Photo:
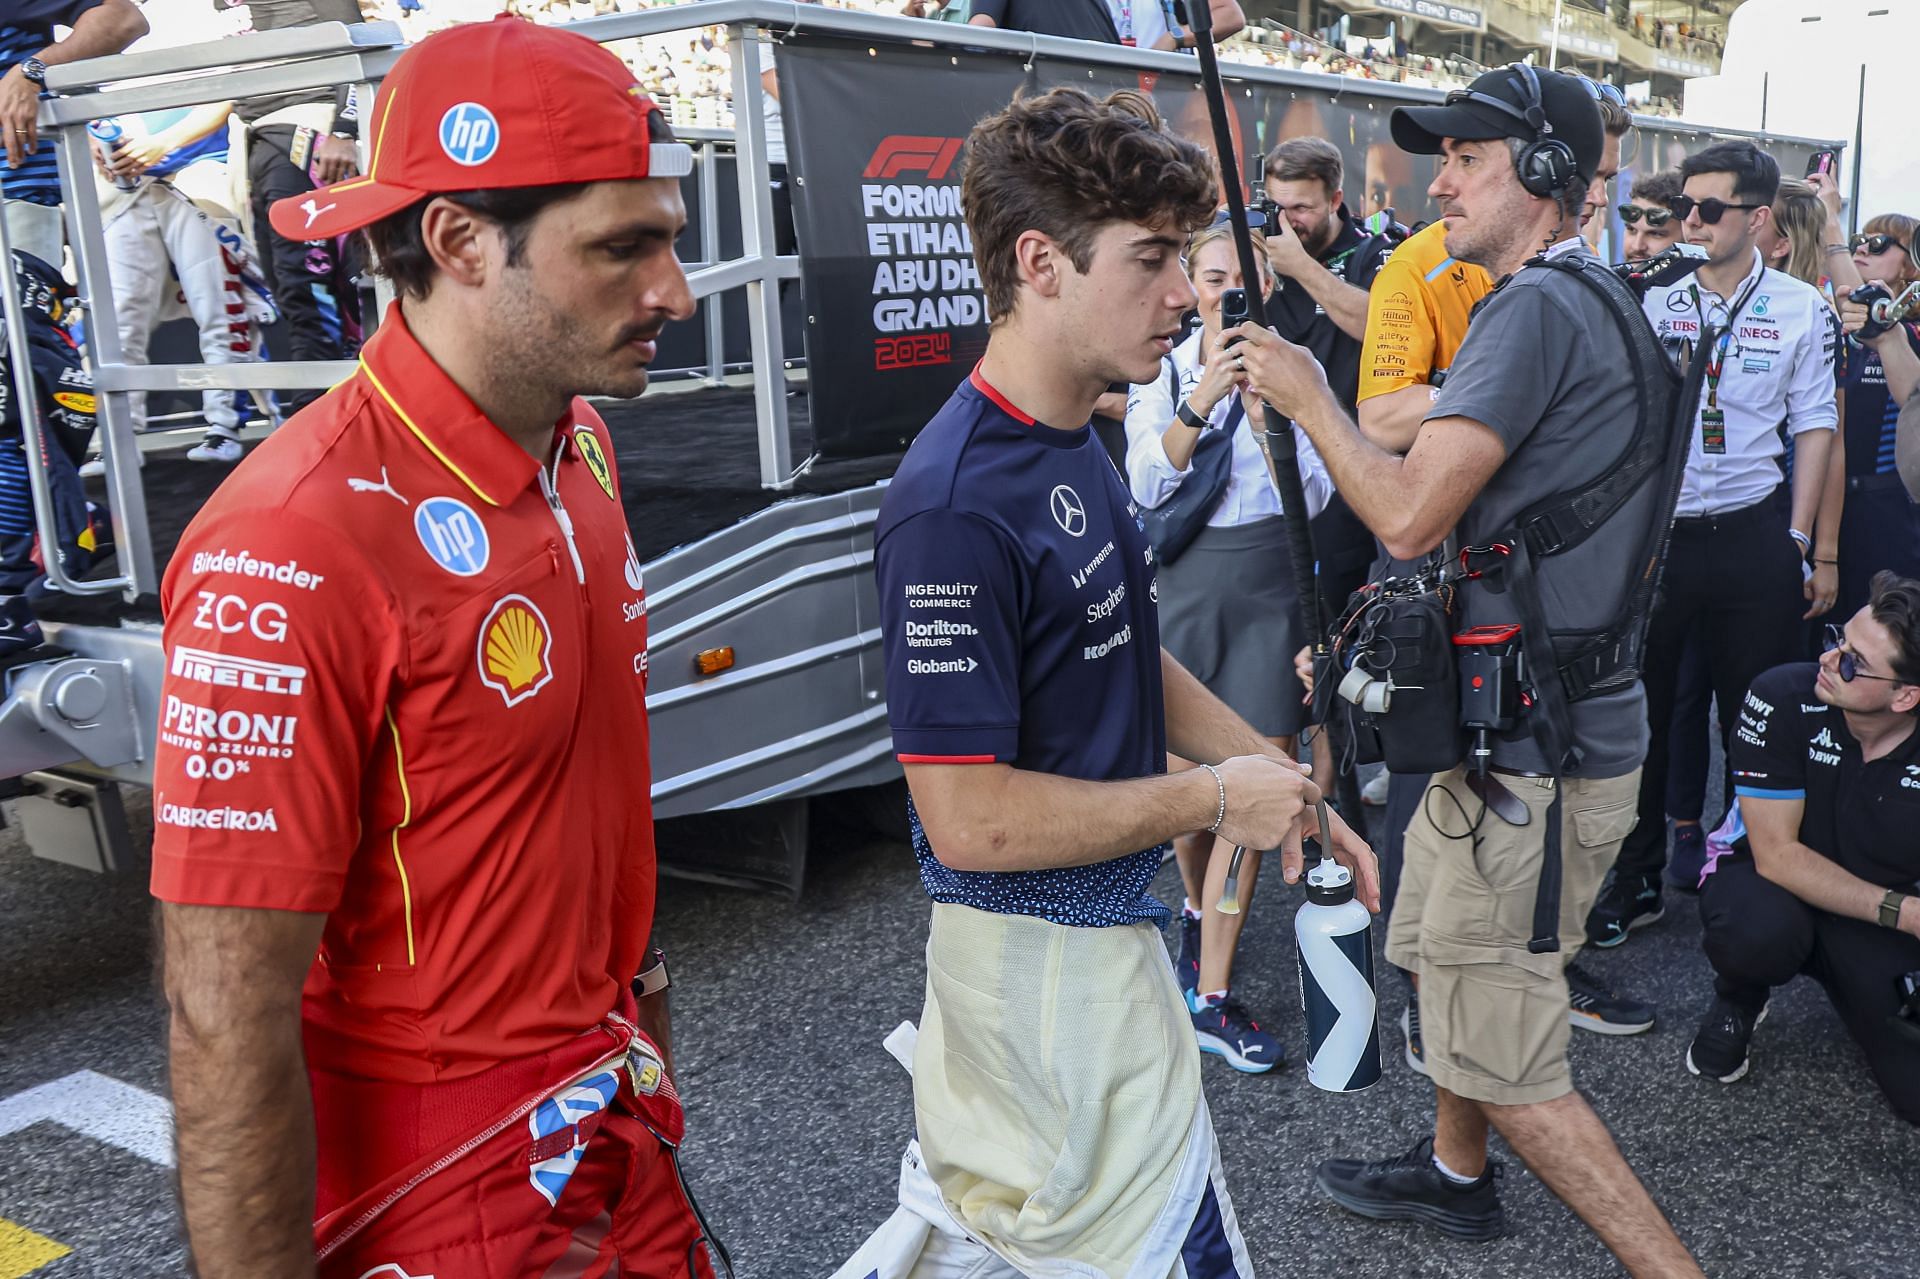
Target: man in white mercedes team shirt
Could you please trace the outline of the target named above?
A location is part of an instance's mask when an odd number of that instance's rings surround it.
[[[1763,265],[1754,240],[1768,222],[1780,180],[1777,162],[1747,140],[1711,145],[1682,164],[1683,195],[1671,202],[1688,242],[1706,249],[1708,261],[1692,279],[1647,293],[1645,311],[1670,351],[1689,359],[1707,326],[1715,330],[1674,522],[1662,597],[1648,628],[1643,669],[1652,739],[1641,780],[1638,824],[1623,846],[1610,881],[1588,917],[1588,936],[1596,946],[1612,946],[1663,915],[1661,874],[1668,850],[1664,803],[1669,724],[1681,649],[1696,629],[1706,645],[1724,742],[1748,686],[1761,672],[1800,655],[1811,530],[1837,421],[1834,370],[1836,338],[1830,310],[1816,288]],[[1698,889],[1701,853],[1691,847],[1667,872],[1667,883],[1688,892]]]

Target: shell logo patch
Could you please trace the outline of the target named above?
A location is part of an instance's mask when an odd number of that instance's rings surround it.
[[[536,605],[524,595],[512,594],[497,600],[481,627],[477,653],[478,672],[483,683],[500,693],[509,708],[537,694],[552,679],[550,626]]]
[[[583,461],[609,499],[617,499],[610,466],[598,439],[590,427],[581,426],[574,429],[574,439]]]

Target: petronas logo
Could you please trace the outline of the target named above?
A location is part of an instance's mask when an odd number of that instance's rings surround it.
[[[552,679],[550,627],[537,606],[524,595],[514,594],[503,597],[493,606],[481,628],[477,657],[481,682],[500,693],[509,708],[537,694]]]

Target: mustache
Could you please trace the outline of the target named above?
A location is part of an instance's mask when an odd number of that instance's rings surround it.
[[[652,342],[657,340],[664,328],[666,322],[662,320],[650,324],[629,326],[622,329],[614,345],[616,350],[635,342]]]

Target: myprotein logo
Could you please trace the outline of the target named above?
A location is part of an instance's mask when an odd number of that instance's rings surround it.
[[[276,695],[297,697],[302,693],[308,673],[305,668],[216,653],[183,646],[174,649],[170,669],[175,677],[217,687],[227,687]]]
[[[948,178],[965,139],[930,136],[906,135],[889,135],[880,141],[862,174],[864,179],[891,179],[905,173],[924,173],[929,180],[939,181]]]

